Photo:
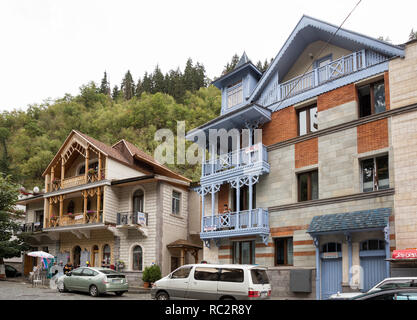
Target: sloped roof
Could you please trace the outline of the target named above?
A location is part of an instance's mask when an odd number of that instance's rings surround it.
[[[105,155],[126,165],[131,166],[131,159],[127,159],[125,155],[118,151],[114,146],[118,144],[120,141],[114,145],[110,146],[102,142],[83,133],[76,130],[72,130],[53,159],[45,170],[42,176],[46,176],[45,175],[51,166],[59,157],[63,149],[72,136],[77,135],[86,141]],[[165,166],[156,161],[153,157],[149,155],[137,147],[133,144],[123,139],[122,140],[132,157],[145,162],[153,166],[158,171],[163,174],[185,181],[190,182],[191,180],[171,170]]]
[[[323,233],[340,232],[352,230],[369,229],[383,228],[387,225],[389,217],[391,213],[391,208],[382,208],[380,209],[370,210],[326,215],[316,216],[312,219],[307,232],[311,234]]]
[[[279,79],[283,78],[296,61],[299,56],[308,44],[320,40],[326,42],[330,40],[332,36],[336,33],[330,43],[337,46],[353,51],[358,51],[364,49],[370,49],[390,57],[399,56],[404,56],[404,48],[401,46],[397,46],[374,38],[341,28],[335,25],[304,15],[298,23],[271,64],[267,71],[265,72],[255,88],[249,100],[252,102],[256,100],[273,75],[278,71]]]
[[[244,52],[241,57],[239,61],[235,67],[235,69],[236,69],[241,66],[245,64],[250,61],[246,54],[246,52]]]

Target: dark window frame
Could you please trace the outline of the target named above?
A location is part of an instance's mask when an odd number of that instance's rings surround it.
[[[245,241],[237,241],[233,242],[232,249],[232,258],[233,264],[242,264],[242,243],[250,243],[250,260],[249,264],[255,264],[255,251],[256,245],[254,240],[247,240]],[[238,261],[236,261],[235,252],[236,251],[235,248],[237,243],[239,243],[239,257]]]
[[[318,127],[316,131],[312,131],[311,128],[311,115],[310,113],[311,109],[316,108],[317,110],[316,112],[318,113],[317,103],[315,103],[308,106],[298,109],[297,110],[297,132],[298,136],[302,136],[310,134],[310,133],[315,132],[319,130]],[[306,132],[305,134],[301,134],[300,129],[300,113],[304,111],[306,111]]]
[[[390,168],[389,166],[390,162],[389,158],[389,154],[384,154],[386,155],[379,155],[366,158],[360,159],[360,165],[361,185],[361,189],[363,193],[389,189],[390,185],[389,181],[390,177]],[[387,158],[388,164],[388,186],[387,188],[383,188],[381,189],[379,185],[378,168],[377,159],[381,159],[382,158]],[[371,191],[364,191],[364,162],[369,160],[373,160],[373,190]]]
[[[317,187],[319,190],[319,182],[318,169],[309,171],[305,172],[299,173],[297,175],[297,184],[298,194],[298,202],[303,202],[308,201],[315,200],[317,199],[312,199],[312,187],[311,178],[313,173],[317,173]],[[307,173],[307,200],[301,200],[301,176],[306,175]],[[318,200],[318,195],[317,198]]]
[[[172,208],[171,213],[174,215],[180,215],[181,213],[181,207],[182,193],[175,190],[173,190],[172,195]],[[175,195],[176,193],[178,196],[177,198]],[[176,205],[177,203],[178,201],[178,205]],[[177,211],[175,210],[176,208],[177,210]]]
[[[384,84],[384,88],[385,106],[385,111],[387,111],[387,98],[385,94],[386,90],[385,89],[386,84],[384,79],[382,79],[362,86],[358,86],[356,89],[358,100],[358,112],[359,118],[370,116],[375,114],[375,102],[374,91],[374,87],[381,84]],[[369,86],[370,101],[371,109],[371,114],[369,115],[362,115],[362,110],[360,102],[360,98],[359,91],[364,88]]]
[[[288,261],[288,240],[291,239],[293,243],[293,237],[284,237],[282,238],[274,238],[274,262],[275,266],[293,266],[294,264],[295,263],[289,264]],[[277,261],[278,256],[277,253],[277,247],[278,249],[277,242],[280,241],[281,241],[284,240],[284,264],[278,264]],[[294,245],[292,242],[293,248],[294,251]]]

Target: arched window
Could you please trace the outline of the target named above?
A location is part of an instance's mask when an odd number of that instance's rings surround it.
[[[141,247],[139,246],[135,246],[133,249],[132,256],[133,260],[132,269],[135,270],[142,270],[143,266],[143,252]]]
[[[102,266],[106,266],[106,267],[110,266],[111,256],[111,250],[109,245],[107,243],[103,248],[103,257]]]
[[[135,192],[133,195],[133,212],[143,212],[144,208],[144,194],[142,190],[140,189],[136,191]]]
[[[74,213],[75,205],[73,201],[72,200],[68,203],[67,210],[67,214],[70,213],[74,214],[72,213]]]
[[[385,241],[381,240],[366,240],[361,243],[361,247],[360,249],[361,251],[380,250],[385,250]]]
[[[331,243],[327,243],[322,246],[322,252],[324,253],[341,252],[341,245],[340,243],[336,243],[330,242]]]

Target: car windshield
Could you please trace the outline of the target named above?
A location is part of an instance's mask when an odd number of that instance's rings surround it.
[[[409,279],[409,280],[403,279],[405,280],[390,280],[383,283],[376,288],[378,288],[382,290],[392,289],[401,288],[413,287],[417,287],[417,281]]]
[[[269,284],[269,279],[265,270],[261,269],[251,269],[251,273],[252,279],[253,284]]]

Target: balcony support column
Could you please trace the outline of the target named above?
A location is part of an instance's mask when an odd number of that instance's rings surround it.
[[[239,229],[240,229],[240,224],[239,220],[240,214],[240,180],[238,177],[236,180],[236,228]]]
[[[64,157],[61,157],[61,188],[63,187],[63,183],[65,174],[65,164]]]
[[[99,181],[102,180],[102,156],[100,151],[98,154],[98,179]]]
[[[252,176],[250,176],[248,177],[249,183],[248,182],[249,196],[249,219],[248,226],[249,228],[252,227],[252,219],[253,201],[253,181]]]
[[[50,187],[47,189],[50,191],[54,191],[53,188],[54,184],[53,184],[55,177],[55,168],[56,167],[52,166],[51,171],[51,176]]]
[[[211,150],[212,148],[211,157],[212,162],[211,169],[211,173],[214,174],[215,170],[215,158],[216,154],[215,150],[215,146],[213,143]]]
[[[52,216],[53,211],[52,198],[50,198],[48,199],[49,203],[49,208],[47,216],[45,223],[46,227],[49,228],[50,226],[50,220]]]
[[[97,207],[96,205],[97,209],[97,222],[100,222],[100,218],[101,202],[101,187],[98,187],[97,190]]]
[[[85,151],[86,154],[85,159],[85,183],[88,183],[88,175],[89,165],[88,167],[89,161],[89,145],[87,145],[87,147]]]
[[[59,197],[59,216],[61,222],[63,215],[63,205],[64,197],[65,196],[61,195]]]
[[[211,196],[212,212],[212,226],[214,226],[214,222],[215,208],[215,187],[213,184],[211,187]]]
[[[87,207],[88,197],[88,193],[86,189],[82,194],[83,194],[84,207],[83,212],[83,218],[85,224],[87,221]]]
[[[202,173],[202,177],[206,176],[205,175],[205,170],[206,154],[206,150],[205,147],[202,151],[202,167],[201,171]]]
[[[201,195],[201,201],[202,205],[201,214],[201,232],[204,232],[204,224],[205,220],[204,222],[205,212],[205,198],[204,187],[200,187],[204,190],[203,191]]]

